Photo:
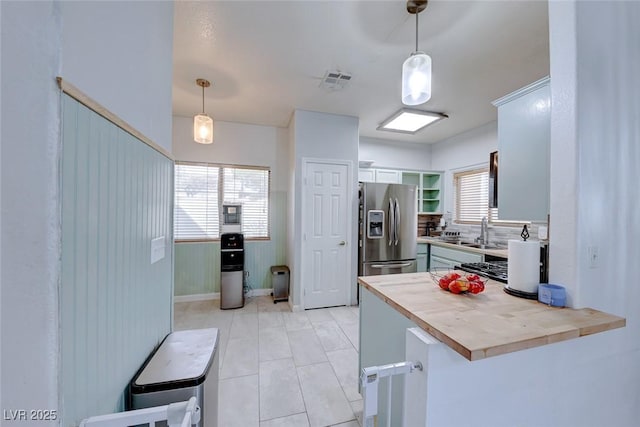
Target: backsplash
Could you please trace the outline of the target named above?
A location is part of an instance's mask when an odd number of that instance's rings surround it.
[[[436,228],[431,231],[431,236],[438,235],[441,230],[439,226],[440,220],[443,214],[418,214],[418,222],[417,220],[418,227],[418,236],[427,236],[427,227],[428,223],[432,223]],[[435,230],[439,230],[438,231],[434,233]]]
[[[522,226],[494,226],[490,225],[488,229],[489,239],[488,238],[490,245],[507,246],[510,239],[521,239]],[[448,225],[445,229],[447,231],[455,231],[460,232],[460,240],[465,241],[474,241],[480,234],[480,225],[454,224],[456,223]],[[527,227],[530,235],[530,240],[538,240],[538,230],[540,226],[547,226],[543,223],[532,223]]]

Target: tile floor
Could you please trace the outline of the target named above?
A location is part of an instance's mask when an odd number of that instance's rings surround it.
[[[174,313],[174,329],[178,330],[217,327],[221,332],[220,352],[219,427],[323,427],[327,426],[360,427],[362,399],[358,391],[358,343],[359,315],[357,307],[339,307],[292,313],[287,303],[274,304],[271,297],[261,296],[248,299],[243,309],[219,310],[219,300],[176,303]]]

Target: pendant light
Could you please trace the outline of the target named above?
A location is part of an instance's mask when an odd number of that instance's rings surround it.
[[[210,86],[210,81],[203,79],[197,79],[196,84],[202,88],[202,114],[199,114],[194,117],[194,141],[201,144],[211,144],[213,141],[213,122],[212,118],[206,115],[204,111],[204,89]]]
[[[407,11],[411,14],[415,14],[416,18],[416,48],[409,58],[404,61],[402,71],[402,100],[403,104],[413,106],[425,103],[431,98],[431,57],[418,50],[418,14],[426,8],[427,4],[427,0],[411,0],[407,2]]]

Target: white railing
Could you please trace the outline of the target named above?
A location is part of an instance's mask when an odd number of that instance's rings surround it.
[[[200,420],[200,408],[196,403],[196,397],[191,397],[188,401],[175,403],[167,405],[103,415],[90,417],[81,422],[80,427],[123,427],[144,424],[148,424],[153,427],[155,422],[162,421],[167,421],[168,427],[189,427],[193,424],[197,424]]]
[[[433,368],[434,363],[438,364],[443,344],[420,328],[410,328],[405,331],[405,358],[409,361],[384,365],[363,368],[360,377],[361,392],[363,397],[363,427],[371,427],[375,426],[386,427],[426,427],[432,416],[432,408],[428,405],[429,373]],[[396,387],[393,405],[395,409],[392,410],[392,399],[393,377],[402,375],[403,388]],[[386,396],[377,396],[381,380],[386,377],[386,381],[382,381],[382,389],[386,388]]]
[[[373,427],[376,425],[375,420],[378,413],[378,387],[380,379],[388,376],[387,395],[386,404],[388,409],[387,414],[386,426],[391,426],[391,407],[393,376],[398,375],[405,375],[413,372],[416,370],[422,371],[423,367],[421,362],[404,361],[396,363],[363,368],[361,373],[360,380],[363,399],[363,427]]]

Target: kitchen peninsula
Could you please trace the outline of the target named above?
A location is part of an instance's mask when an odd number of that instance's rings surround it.
[[[503,293],[503,283],[488,281],[484,292],[476,295],[457,295],[441,290],[428,272],[404,274],[360,277],[360,368],[405,360],[405,335],[408,328],[418,328],[440,341],[433,355],[430,349],[428,366],[429,386],[427,408],[432,419],[446,420],[448,425],[537,425],[528,420],[520,405],[524,402],[528,408],[552,404],[559,399],[557,377],[563,377],[571,383],[572,352],[586,351],[589,347],[576,338],[624,327],[626,319],[588,308],[577,309],[548,307],[535,301],[516,298]],[[392,408],[392,426],[402,415],[402,404],[393,403]],[[460,396],[472,390],[478,399],[464,399],[464,411],[460,411]],[[394,396],[403,394],[403,380],[394,381]],[[382,396],[386,396],[386,386],[379,391]]]

